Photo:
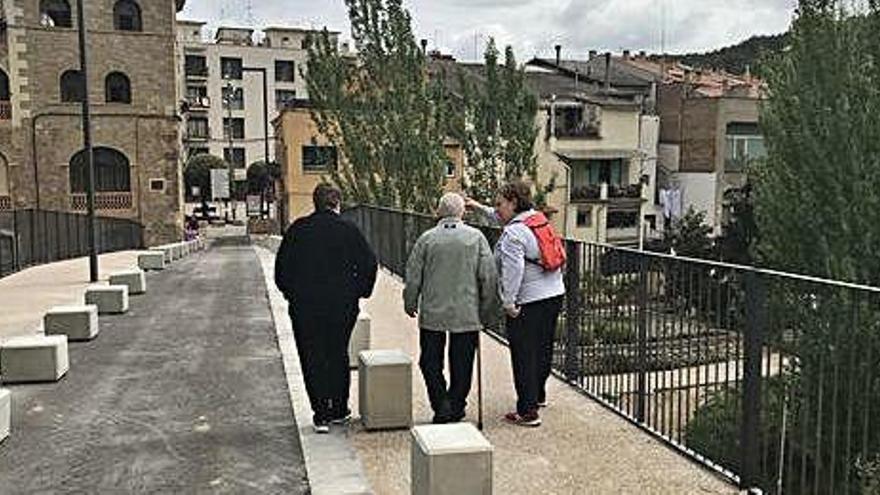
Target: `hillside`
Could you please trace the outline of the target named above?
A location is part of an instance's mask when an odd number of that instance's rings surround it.
[[[765,53],[774,53],[783,50],[787,43],[788,35],[784,33],[776,35],[755,36],[739,44],[710,52],[678,55],[666,55],[667,60],[672,59],[691,66],[706,68],[722,69],[735,74],[743,74],[748,66],[753,72]]]

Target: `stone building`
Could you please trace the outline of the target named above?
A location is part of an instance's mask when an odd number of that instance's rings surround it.
[[[89,100],[91,104],[98,215],[132,219],[145,226],[145,243],[154,244],[177,239],[182,235],[181,144],[175,56],[176,17],[186,0],[84,0],[89,54]],[[5,0],[1,4],[3,20],[0,42],[0,209],[25,208],[85,212],[85,162],[82,158],[81,105],[84,91],[79,66],[76,2],[69,0]]]

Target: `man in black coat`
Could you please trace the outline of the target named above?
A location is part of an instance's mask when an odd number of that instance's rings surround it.
[[[289,310],[308,395],[314,415],[313,419],[316,433],[328,433],[330,423],[343,422],[351,415],[348,406],[350,382],[348,351],[349,340],[359,312],[359,299],[370,297],[375,283],[377,267],[376,258],[364,237],[356,226],[340,217],[341,192],[328,184],[319,184],[313,192],[314,213],[298,220],[287,230],[276,257],[275,272],[276,284],[289,303]]]

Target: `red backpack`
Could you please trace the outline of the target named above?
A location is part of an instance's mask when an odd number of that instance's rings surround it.
[[[566,252],[564,244],[561,238],[556,233],[546,216],[541,212],[537,213],[525,219],[523,223],[529,228],[535,236],[537,240],[541,256],[540,260],[528,260],[540,265],[546,271],[555,271],[563,267],[566,262]]]

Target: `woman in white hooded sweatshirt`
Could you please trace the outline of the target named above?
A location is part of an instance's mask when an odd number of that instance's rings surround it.
[[[541,254],[539,243],[532,230],[523,222],[538,213],[534,208],[530,186],[517,180],[504,186],[497,193],[494,209],[469,199],[468,206],[503,225],[503,232],[494,249],[499,276],[499,293],[506,315],[506,333],[509,341],[517,400],[516,409],[504,416],[506,420],[516,425],[536,427],[542,423],[537,409],[546,405],[546,383],[551,371],[554,335],[565,292],[562,269],[548,271],[540,264]]]

